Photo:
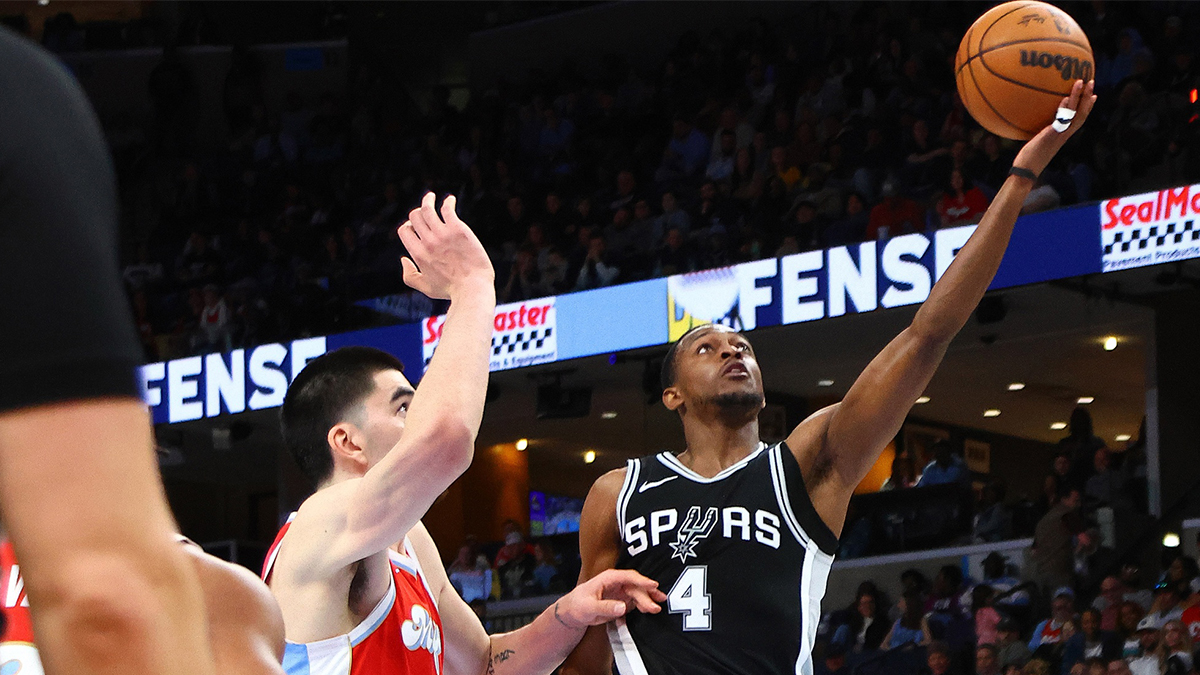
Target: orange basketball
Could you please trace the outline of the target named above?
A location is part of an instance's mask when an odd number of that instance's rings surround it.
[[[1002,137],[1017,140],[1028,140],[1053,121],[1058,107],[1076,80],[1090,81],[1094,72],[1093,53],[1087,38],[1076,22],[1062,10],[1046,3],[1029,0],[1017,0],[996,6],[977,19],[964,36],[957,53],[955,66],[957,89],[968,111],[986,129]]]

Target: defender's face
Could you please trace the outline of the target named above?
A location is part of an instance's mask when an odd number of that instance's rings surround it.
[[[363,438],[362,446],[368,458],[368,468],[378,463],[400,439],[403,433],[409,405],[413,397],[414,389],[402,373],[396,370],[385,370],[374,375],[375,389],[364,399],[363,406],[365,413],[359,428]]]
[[[721,325],[715,325],[689,337],[686,343],[679,345],[676,357],[676,387],[683,394],[684,400],[709,399],[720,395],[750,393],[763,395],[761,373],[753,349],[748,340],[739,333]]]

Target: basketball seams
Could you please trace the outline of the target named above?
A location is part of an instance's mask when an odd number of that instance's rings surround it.
[[[1008,82],[1041,93],[1050,94],[1060,98],[1070,95],[1070,87],[1066,92],[1062,92],[1046,89],[1013,79],[998,72],[988,65],[985,59],[980,58],[980,64],[993,76],[1000,80]],[[1072,86],[1074,81],[1070,81]]]
[[[1029,134],[1030,132],[1014,124],[1005,117],[990,101],[979,84],[974,72],[974,69],[968,60],[967,71],[976,90],[980,98],[994,114],[996,118],[1005,124],[1023,134]]]
[[[978,46],[975,51],[977,55],[981,49],[987,34],[999,21],[1013,13],[1034,5],[1035,3],[1027,3],[1011,9],[995,19],[981,34]],[[975,26],[978,22],[978,19],[969,29],[968,33],[967,50],[967,59],[959,69],[968,65],[975,57],[972,53],[971,45],[969,39],[973,32]]]

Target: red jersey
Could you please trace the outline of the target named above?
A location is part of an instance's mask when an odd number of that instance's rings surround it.
[[[310,643],[286,643],[283,666],[288,675],[441,675],[443,668],[442,624],[433,595],[407,537],[404,542],[404,554],[388,550],[392,581],[388,591],[366,618],[346,634]],[[291,515],[269,550],[262,574],[263,581],[268,581],[281,544],[295,515]]]
[[[34,642],[31,617],[19,567],[9,540],[3,538],[0,542],[0,594],[0,610],[5,620],[5,627],[0,639],[0,675],[43,675],[43,668]]]

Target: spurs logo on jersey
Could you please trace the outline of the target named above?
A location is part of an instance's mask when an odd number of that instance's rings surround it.
[[[630,461],[617,503],[617,522],[623,546],[617,567],[637,570],[669,591],[663,612],[654,615],[633,613],[608,627],[618,674],[626,675],[813,675],[811,653],[836,537],[820,519],[808,498],[797,461],[783,444],[767,448],[764,444],[744,459],[713,477],[699,476],[667,453]]]
[[[678,557],[681,562],[686,562],[689,557],[695,557],[694,548],[699,542],[708,537],[716,523],[717,517],[717,507],[709,507],[705,515],[703,523],[700,523],[700,507],[692,506],[685,521],[678,531],[676,541],[670,545],[674,552],[672,557]]]

